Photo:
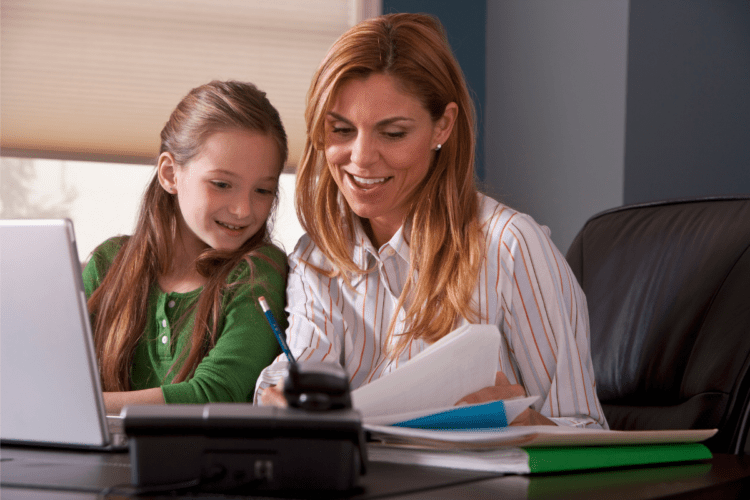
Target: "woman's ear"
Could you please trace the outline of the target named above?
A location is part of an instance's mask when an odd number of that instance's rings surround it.
[[[157,170],[159,182],[165,191],[171,194],[176,194],[177,190],[175,173],[177,168],[176,163],[172,154],[168,152],[164,152],[158,157]]]
[[[451,133],[458,114],[458,105],[454,102],[447,104],[443,115],[436,121],[435,125],[433,141],[433,150],[438,144],[442,145],[446,142]]]

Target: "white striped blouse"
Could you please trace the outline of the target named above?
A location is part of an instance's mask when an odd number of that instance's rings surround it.
[[[562,425],[569,425],[608,428],[597,396],[589,344],[589,329],[586,299],[564,258],[549,238],[549,229],[539,225],[529,216],[513,210],[480,194],[480,212],[487,243],[486,256],[474,295],[481,314],[480,322],[498,325],[502,337],[498,357],[498,370],[504,372],[511,383],[521,383],[528,394],[541,396],[533,408]],[[353,260],[362,269],[374,269],[355,278],[349,288],[343,279],[324,276],[306,263],[330,269],[325,257],[305,234],[290,257],[290,270],[287,292],[289,323],[287,338],[292,352],[299,361],[337,361],[347,370],[352,390],[389,373],[427,347],[423,340],[412,341],[396,360],[388,359],[384,346],[391,319],[396,313],[395,335],[403,331],[404,310],[395,310],[409,270],[409,249],[401,228],[380,250],[374,248],[362,228],[357,226]],[[278,382],[288,365],[280,356],[260,374],[256,387],[256,404],[263,389]],[[468,366],[451,369],[471,370]]]

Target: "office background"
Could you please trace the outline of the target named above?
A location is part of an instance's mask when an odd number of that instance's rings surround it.
[[[403,11],[434,13],[444,23],[451,44],[469,83],[478,111],[477,173],[482,190],[552,228],[552,238],[564,253],[585,221],[596,212],[626,203],[691,196],[750,193],[750,1],[746,0],[473,0],[382,0],[380,7],[383,13]],[[0,183],[4,204],[11,202],[6,180]],[[293,209],[283,214],[292,226]],[[359,2],[341,0],[338,8]],[[140,192],[130,201],[136,206]],[[291,190],[292,178],[284,180]]]
[[[474,92],[479,112],[479,176],[487,192],[550,227],[554,241],[564,253],[585,221],[596,212],[623,204],[682,197],[750,193],[750,3],[746,0],[637,0],[623,1],[577,0],[492,0],[460,2],[449,0],[383,0],[383,12],[420,11],[437,15],[445,25],[452,46]]]

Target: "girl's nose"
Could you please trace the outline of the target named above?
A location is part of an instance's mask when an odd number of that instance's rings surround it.
[[[240,219],[246,218],[250,216],[252,212],[252,207],[249,198],[245,196],[237,196],[230,205],[229,210],[230,214]]]

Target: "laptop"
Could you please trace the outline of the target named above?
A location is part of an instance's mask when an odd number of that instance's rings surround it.
[[[100,450],[126,450],[125,438],[119,417],[108,419],[105,410],[73,225],[69,219],[54,220],[0,220],[0,443],[5,444],[24,444],[71,448],[88,448]]]

